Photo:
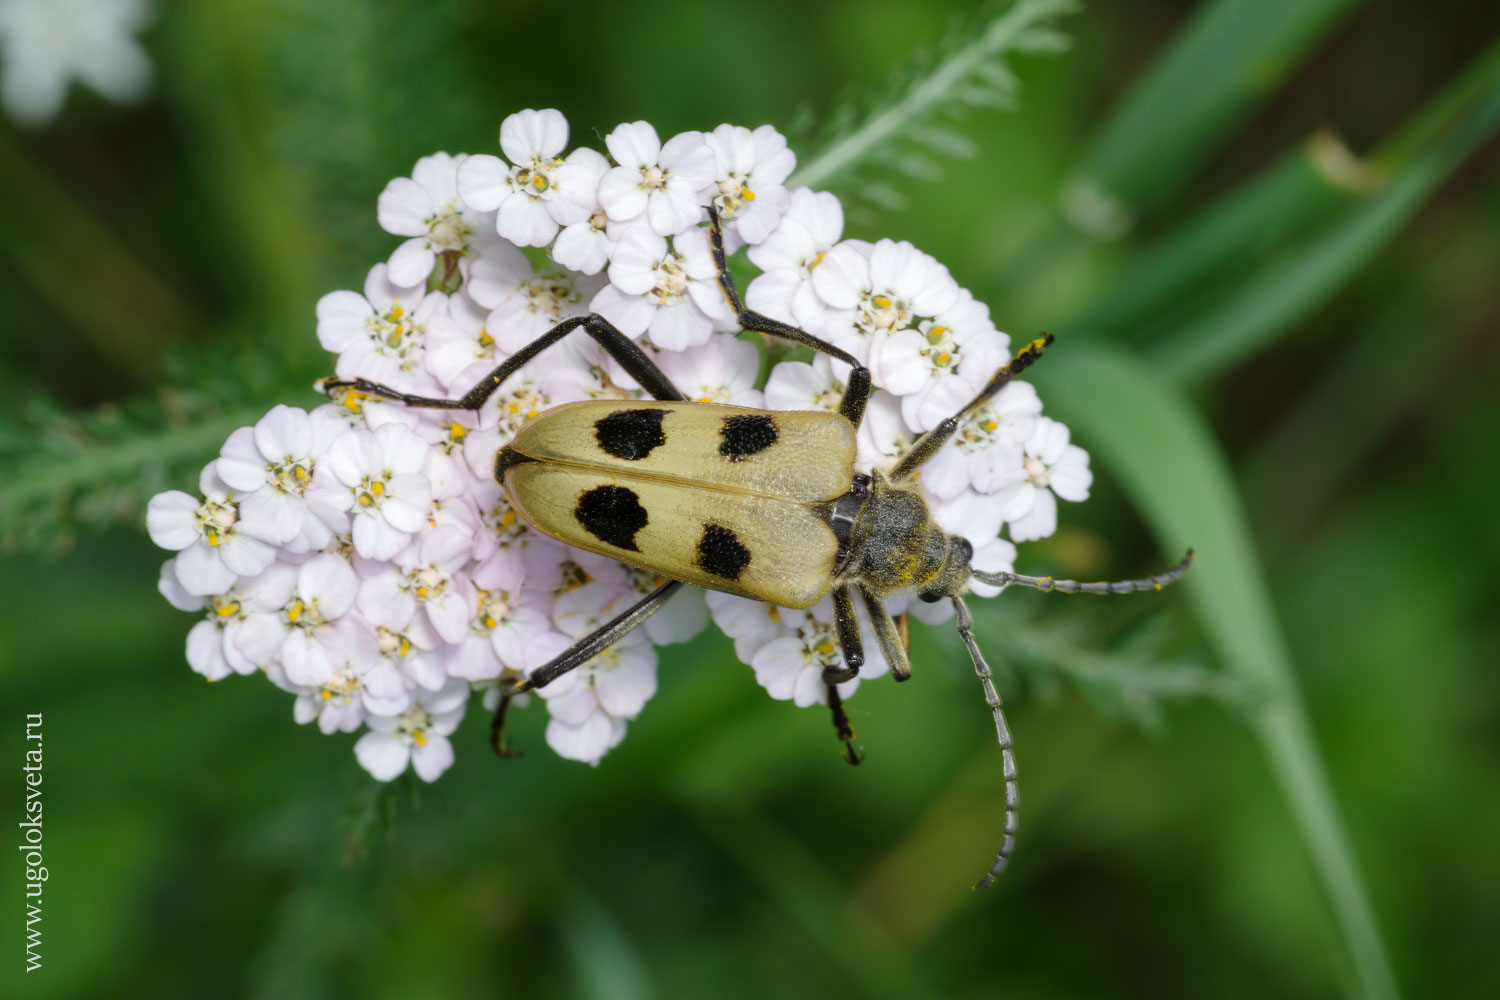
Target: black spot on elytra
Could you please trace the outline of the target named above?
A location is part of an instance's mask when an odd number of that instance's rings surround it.
[[[733,531],[719,525],[709,523],[704,525],[704,531],[697,547],[698,554],[697,565],[712,574],[728,580],[737,580],[745,567],[751,560],[751,553],[738,539]]]
[[[736,415],[724,418],[718,452],[733,461],[738,461],[771,447],[778,438],[778,431],[772,417],[763,415]]]
[[[597,487],[582,494],[574,511],[576,519],[591,534],[603,542],[631,551],[639,551],[634,541],[635,534],[648,523],[648,514],[633,491],[623,487],[610,485]]]
[[[662,422],[669,411],[662,409],[623,409],[595,421],[596,437],[601,448],[612,456],[630,461],[643,459],[654,449],[666,441],[661,428]]]

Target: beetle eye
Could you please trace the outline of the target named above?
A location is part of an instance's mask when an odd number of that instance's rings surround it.
[[[957,540],[957,547],[963,562],[968,563],[971,561],[973,553],[973,546],[966,538],[960,537]]]
[[[934,603],[942,599],[946,596],[942,593],[934,591],[923,592],[918,595],[919,599],[927,603]]]

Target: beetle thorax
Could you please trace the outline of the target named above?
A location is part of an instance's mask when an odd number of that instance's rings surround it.
[[[868,498],[861,508],[851,532],[849,561],[842,576],[855,579],[878,596],[907,591],[924,592],[950,589],[949,576],[954,575],[955,551],[963,539],[948,536],[933,520],[925,497],[916,485],[893,484],[877,470],[871,476]],[[964,578],[967,579],[967,563],[964,559]],[[962,585],[962,580],[952,584],[952,588]]]

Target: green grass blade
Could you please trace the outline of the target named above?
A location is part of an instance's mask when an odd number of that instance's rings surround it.
[[[1255,101],[1271,92],[1298,64],[1300,57],[1354,4],[1354,0],[1304,0],[1271,4],[1260,0],[1218,0],[1201,8],[1118,105],[1078,164],[1065,187],[1064,203],[1072,222],[1091,234],[1108,237],[1124,231],[1135,211],[1169,198],[1205,159]]]
[[[1320,165],[1315,143],[1310,143],[1287,156],[1203,212],[1190,219],[1156,245],[1134,256],[1128,266],[1081,314],[1060,326],[1081,335],[1103,334],[1147,340],[1177,316],[1205,302],[1219,302],[1223,281],[1241,278],[1245,261],[1266,253],[1268,248],[1301,231],[1312,221],[1324,219],[1354,197],[1350,189],[1335,182]]]
[[[1302,243],[1263,265],[1215,310],[1154,343],[1150,353],[1162,370],[1181,381],[1207,378],[1258,350],[1340,289],[1391,238],[1468,155],[1500,127],[1500,82],[1496,82],[1476,105],[1424,153],[1416,157],[1374,195],[1347,210]]]
[[[1228,668],[1268,693],[1246,712],[1325,890],[1364,996],[1387,999],[1399,994],[1306,714],[1229,469],[1197,412],[1152,367],[1104,345],[1093,345],[1088,352],[1055,351],[1037,377],[1050,409],[1073,425],[1076,435],[1121,482],[1169,555],[1194,545],[1201,555],[1184,588],[1204,629]]]

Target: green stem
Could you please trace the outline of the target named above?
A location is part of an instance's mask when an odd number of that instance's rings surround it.
[[[900,135],[902,131],[940,104],[952,98],[957,88],[974,74],[980,65],[1013,47],[1023,34],[1046,20],[1075,11],[1077,6],[1074,0],[1021,0],[1005,14],[992,21],[978,37],[949,55],[928,75],[915,84],[901,100],[867,119],[860,127],[836,141],[797,170],[787,182],[788,187],[825,187],[832,178],[851,169]]]
[[[192,458],[215,453],[230,433],[238,427],[250,425],[264,415],[265,407],[254,407],[198,422],[186,427],[165,428],[156,433],[119,442],[101,443],[84,449],[66,460],[47,463],[34,463],[0,487],[0,510],[18,510],[38,502],[51,502],[56,498],[69,496],[80,487],[92,482],[106,481],[135,474],[147,466],[174,466]]]

